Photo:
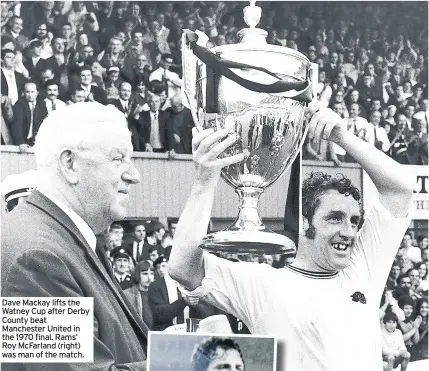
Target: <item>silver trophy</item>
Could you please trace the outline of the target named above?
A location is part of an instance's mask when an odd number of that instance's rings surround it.
[[[222,178],[234,188],[239,197],[239,213],[235,222],[225,230],[209,234],[203,240],[200,247],[211,252],[237,254],[249,253],[256,254],[276,254],[296,251],[288,238],[270,231],[262,222],[257,209],[258,200],[264,189],[272,184],[285,173],[299,152],[306,134],[307,122],[304,116],[304,110],[308,103],[312,100],[316,74],[312,72],[312,65],[304,55],[289,48],[267,44],[265,39],[267,32],[256,27],[261,16],[261,8],[256,6],[251,1],[251,5],[244,8],[244,20],[249,27],[238,32],[241,43],[216,47],[209,49],[205,47],[208,39],[204,34],[185,30],[182,39],[183,79],[182,92],[192,113],[196,126],[205,129],[211,128],[218,130],[226,128],[237,134],[237,141],[225,152],[226,156],[244,152],[245,158],[242,162],[222,168]]]

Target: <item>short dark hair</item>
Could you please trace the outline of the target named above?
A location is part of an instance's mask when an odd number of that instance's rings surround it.
[[[19,16],[15,15],[14,15],[8,20],[7,25],[10,27],[13,21],[17,19],[22,19],[23,21],[23,18]]]
[[[15,55],[16,55],[16,52],[14,50],[10,49],[2,49],[1,52],[1,60],[4,60],[4,58],[7,54],[11,53]]]
[[[206,371],[211,362],[216,358],[218,349],[226,351],[231,349],[235,350],[239,353],[244,365],[244,360],[243,355],[240,348],[238,344],[235,340],[230,338],[216,337],[212,337],[206,339],[201,343],[195,346],[194,351],[192,355],[192,371]]]
[[[161,81],[157,80],[154,80],[150,82],[150,86],[149,90],[155,94],[157,95],[165,91],[166,93],[167,91],[167,85]]]
[[[135,267],[132,275],[132,279],[135,284],[139,284],[141,279],[140,273],[143,272],[148,271],[150,270],[154,272],[154,268],[151,263],[150,263],[147,261],[140,261]]]
[[[397,279],[397,283],[399,286],[403,278],[410,278],[406,272],[405,274],[401,274]]]
[[[136,223],[133,227],[133,231],[135,231],[138,226],[143,226],[145,229],[146,231],[146,227],[144,222],[139,222],[141,223]]]
[[[163,55],[162,53],[161,59],[162,61],[166,61],[167,59],[171,59],[173,62],[173,58],[172,54],[168,53],[164,53]]]
[[[59,39],[64,40],[64,38],[60,36],[54,36],[51,41],[51,46],[52,46],[54,45],[56,40]]]
[[[113,223],[110,227],[110,231],[114,230],[115,229],[120,229],[124,230],[123,226],[121,224],[117,223]]]
[[[385,324],[390,321],[394,321],[394,322],[398,323],[398,318],[396,314],[390,311],[389,311],[384,315],[383,319],[383,323]]]
[[[428,238],[428,236],[426,235],[420,235],[417,237],[417,241],[418,243],[422,242],[425,238]]]
[[[361,218],[358,228],[360,228],[363,222],[364,211],[363,210],[360,193],[358,189],[352,185],[352,181],[342,174],[331,175],[321,172],[312,172],[310,176],[303,181],[302,188],[302,215],[311,223],[315,212],[320,203],[320,197],[329,190],[336,190],[341,194],[347,196],[351,195],[355,200],[359,202]]]
[[[409,305],[413,307],[414,310],[415,304],[415,303],[412,297],[408,295],[403,295],[399,297],[398,302],[398,306],[402,309],[403,309],[405,305]]]
[[[77,86],[71,89],[70,94],[72,96],[76,94],[76,92],[80,91],[84,91],[84,90],[80,85],[78,86]]]
[[[46,81],[45,85],[45,89],[46,89],[50,86],[54,85],[58,85],[57,86],[59,89],[59,84],[57,80],[53,79],[48,79],[50,80]]]

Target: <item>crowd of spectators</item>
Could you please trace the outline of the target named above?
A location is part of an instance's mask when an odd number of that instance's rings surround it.
[[[177,221],[172,219],[169,224],[168,229],[161,223],[155,221],[137,222],[133,225],[131,233],[124,233],[124,227],[119,223],[112,224],[104,236],[102,243],[112,275],[122,289],[134,308],[151,330],[161,331],[173,326],[184,326],[186,318],[191,318],[200,320],[213,315],[222,314],[226,315],[234,332],[241,333],[249,333],[246,327],[239,319],[212,306],[194,297],[185,294],[178,290],[176,282],[168,274],[168,262]]]
[[[208,47],[239,42],[236,32],[244,26],[241,2],[134,2],[126,1],[70,2],[58,1],[30,2],[6,1],[1,3],[2,89],[2,144],[18,145],[22,152],[32,146],[39,126],[49,112],[66,104],[95,100],[103,104],[114,104],[126,116],[132,136],[134,150],[176,153],[190,153],[192,117],[180,98],[181,76],[181,33],[184,28],[205,32],[209,37]],[[299,50],[319,66],[318,99],[342,116],[352,132],[404,164],[427,164],[427,135],[429,114],[427,60],[427,4],[419,2],[380,3],[358,2],[354,3],[328,2],[261,2],[262,18],[259,26],[268,31],[267,42]],[[352,158],[340,148],[326,141],[316,147],[312,141],[306,141],[303,153],[305,159],[328,160],[339,166],[343,162],[353,162]]]
[[[410,361],[414,361],[428,359],[428,272],[429,268],[428,255],[428,235],[419,235],[416,239],[410,230],[404,236],[387,280],[385,291],[380,304],[380,318],[382,322],[383,358],[386,370],[392,370],[402,363],[402,369],[406,369],[406,364]]]

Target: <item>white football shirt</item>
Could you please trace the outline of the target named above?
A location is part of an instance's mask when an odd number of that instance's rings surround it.
[[[379,306],[382,293],[398,246],[411,220],[410,214],[404,218],[394,218],[378,200],[367,216],[360,232],[348,267],[337,273],[319,273],[306,271],[292,267],[276,269],[264,264],[230,262],[207,253],[204,254],[205,274],[201,287],[193,291],[193,295],[204,296],[204,300],[226,311],[243,320],[253,334],[275,335],[285,351],[279,350],[279,358],[277,366],[278,371],[341,371],[382,370],[381,338],[379,316]]]

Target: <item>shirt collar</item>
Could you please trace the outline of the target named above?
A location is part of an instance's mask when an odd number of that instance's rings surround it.
[[[87,223],[79,216],[76,212],[53,196],[44,192],[41,192],[58,206],[61,210],[67,214],[67,215],[72,221],[81,233],[93,251],[95,252],[96,246],[96,237],[94,233]]]
[[[7,69],[3,67],[2,66],[2,70],[6,77],[7,76],[14,77],[15,75],[15,71],[14,69],[12,70]]]
[[[115,277],[118,279],[119,282],[121,279],[125,279],[128,275],[128,273],[118,274],[120,273],[114,272]]]

